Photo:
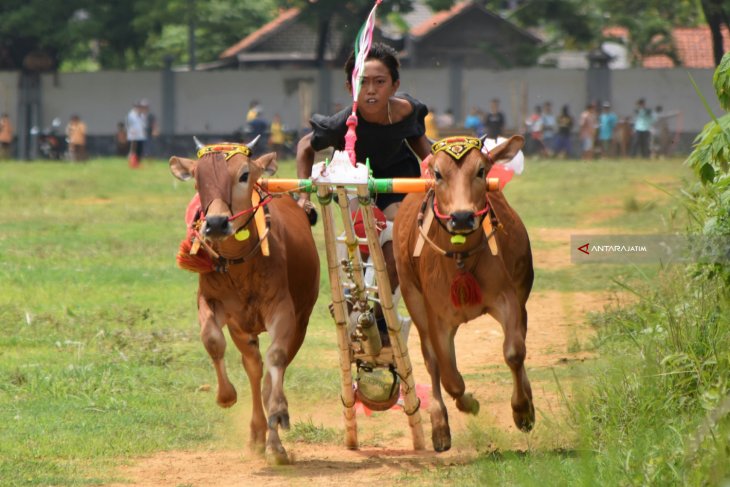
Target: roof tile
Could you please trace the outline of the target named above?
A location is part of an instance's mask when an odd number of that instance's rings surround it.
[[[282,12],[274,19],[250,34],[237,43],[225,50],[219,57],[224,58],[235,56],[241,51],[246,49],[273,33],[289,21],[297,17],[300,12],[299,8],[292,8]]]

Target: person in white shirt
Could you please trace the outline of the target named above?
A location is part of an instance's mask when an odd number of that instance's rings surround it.
[[[128,114],[126,120],[127,138],[130,144],[129,163],[130,167],[134,168],[139,167],[139,163],[142,157],[144,144],[147,139],[147,120],[148,102],[144,99],[135,103],[133,107]]]

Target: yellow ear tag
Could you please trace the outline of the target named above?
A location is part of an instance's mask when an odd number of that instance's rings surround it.
[[[244,229],[239,230],[234,236],[237,241],[244,241],[248,239],[250,235],[250,233],[248,229],[244,228]]]
[[[466,237],[462,235],[453,235],[450,240],[452,244],[459,245],[463,245],[466,241]]]

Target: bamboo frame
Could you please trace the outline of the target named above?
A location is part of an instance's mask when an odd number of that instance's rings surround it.
[[[348,330],[348,312],[337,254],[337,238],[333,213],[332,196],[336,193],[345,233],[345,241],[349,260],[353,268],[352,278],[354,286],[351,296],[366,308],[368,299],[363,266],[358,248],[359,240],[354,231],[346,188],[342,186],[333,187],[325,183],[316,187],[321,208],[330,283],[338,343],[341,378],[341,397],[344,409],[343,414],[345,425],[345,445],[352,449],[358,448],[356,416],[354,406],[354,394],[352,374],[352,366],[355,356]],[[379,300],[387,323],[391,343],[392,355],[384,353],[368,358],[375,363],[394,362],[401,381],[401,390],[405,399],[404,410],[407,414],[415,451],[425,449],[423,427],[411,364],[405,339],[401,335],[401,326],[393,306],[391,289],[375,224],[368,185],[358,185],[357,189],[358,201],[361,209],[370,253],[376,273]]]

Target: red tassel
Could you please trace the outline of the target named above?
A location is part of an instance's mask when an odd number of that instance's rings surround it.
[[[177,258],[177,264],[181,269],[203,274],[204,273],[214,272],[215,269],[209,255],[203,251],[195,255],[191,255],[190,252],[192,245],[190,239],[185,239],[181,242]]]
[[[462,269],[455,276],[452,281],[451,286],[450,295],[452,303],[456,308],[460,308],[464,306],[471,306],[480,304],[482,300],[482,294],[480,286],[475,277],[469,272]]]

